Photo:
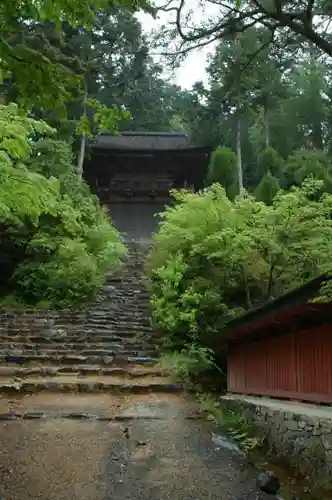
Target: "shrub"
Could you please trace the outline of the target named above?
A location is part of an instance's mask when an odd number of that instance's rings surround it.
[[[273,176],[280,179],[283,170],[284,162],[282,158],[277,151],[272,148],[266,148],[258,155],[257,162],[258,172],[260,177],[262,178],[269,172]]]
[[[184,191],[174,192],[175,204],[162,214],[159,232],[154,237],[154,243],[150,254],[149,267],[152,285],[152,295],[151,299],[154,320],[161,331],[164,348],[180,351],[190,344],[216,349],[221,342],[220,335],[216,344],[216,335],[230,319],[296,287],[330,269],[330,251],[332,243],[332,196],[327,194],[319,195],[323,182],[307,179],[301,187],[294,187],[288,192],[278,191],[270,207],[246,194],[231,202],[220,185],[215,184],[199,193],[191,193]]]
[[[315,179],[323,181],[323,189],[329,192],[332,192],[332,179],[331,181],[332,168],[331,161],[323,151],[313,150],[300,150],[289,156],[284,167],[284,175],[287,185],[287,186],[294,185],[301,185],[304,180],[309,176],[311,176]]]
[[[280,189],[280,185],[278,179],[275,177],[268,171],[261,180],[257,187],[255,188],[254,193],[255,196],[258,201],[262,201],[268,205],[271,205],[276,194]]]
[[[215,183],[219,183],[225,188],[227,195],[230,199],[234,197],[237,190],[237,178],[236,155],[230,148],[224,147],[218,147],[211,155],[206,182],[207,186]]]
[[[152,302],[154,319],[164,333],[164,345],[180,349],[194,340],[201,344],[202,338],[216,333],[225,322],[243,310],[243,292],[244,286],[241,259],[247,255],[239,246],[240,235],[243,224],[243,217],[236,213],[233,205],[226,196],[225,191],[220,185],[215,184],[198,194],[181,191],[174,194],[177,204],[163,213],[159,231],[154,238],[154,245],[150,258],[150,266],[152,281]],[[243,240],[244,247],[250,252]]]
[[[188,389],[197,389],[197,384],[201,379],[202,375],[207,371],[215,367],[214,355],[211,349],[200,347],[194,344],[191,344],[177,352],[170,352],[162,356],[161,361],[161,369],[171,375],[176,381],[180,381],[184,383]]]
[[[51,133],[49,128],[20,115],[17,107],[11,105],[9,114],[7,107],[0,106],[0,124],[4,114],[7,121],[0,139],[0,229],[1,233],[0,246],[0,270],[2,275],[1,288],[3,293],[33,306],[41,301],[53,307],[76,306],[95,295],[100,288],[106,269],[119,264],[125,251],[118,233],[101,207],[95,197],[91,195],[87,186],[75,178],[74,168],[70,163],[70,147],[56,142],[60,149],[52,165],[54,149],[48,147],[46,158],[34,154],[34,143],[30,141],[30,134],[38,129],[38,133]],[[15,155],[15,169],[12,159]]]

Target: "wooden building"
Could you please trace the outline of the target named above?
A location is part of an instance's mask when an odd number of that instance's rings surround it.
[[[84,177],[103,204],[108,206],[112,217],[118,229],[130,238],[149,238],[156,227],[156,219],[154,215],[162,210],[170,201],[169,190],[175,188],[190,187],[196,190],[202,187],[206,176],[211,149],[210,147],[190,147],[185,133],[125,132],[118,136],[114,136],[106,133],[99,135],[96,141],[92,143],[84,165]]]
[[[227,384],[229,392],[281,398],[288,398],[321,403],[332,403],[332,304],[314,304],[310,299],[317,294],[322,283],[326,278],[320,277],[258,310],[253,311],[230,323],[225,331],[227,339]]]

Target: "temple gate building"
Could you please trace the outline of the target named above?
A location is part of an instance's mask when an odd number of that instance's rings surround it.
[[[119,136],[103,133],[92,143],[84,165],[84,177],[102,203],[108,207],[112,218],[117,228],[128,239],[149,239],[151,235],[157,228],[157,221],[155,214],[163,211],[165,206],[171,202],[169,191],[175,188],[190,188],[197,190],[203,187],[207,172],[208,164],[212,148],[208,147],[194,147],[189,145],[187,136],[183,133],[133,132],[124,132]]]

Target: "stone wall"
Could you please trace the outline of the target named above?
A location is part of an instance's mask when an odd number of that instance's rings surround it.
[[[253,425],[259,435],[266,437],[267,455],[269,460],[291,468],[301,477],[309,477],[317,487],[328,490],[332,489],[332,408],[321,406],[260,398],[255,398],[227,395],[222,398],[222,404],[239,409],[245,416],[248,423]]]

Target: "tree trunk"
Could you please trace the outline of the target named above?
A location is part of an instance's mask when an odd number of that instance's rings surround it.
[[[85,154],[86,144],[86,140],[87,138],[85,132],[81,137],[80,144],[80,148],[77,159],[77,165],[76,170],[78,179],[82,181],[83,173],[84,160]],[[83,108],[82,117],[86,117],[87,115],[87,109],[88,91],[86,79],[84,79],[84,93]]]
[[[252,309],[252,304],[251,297],[248,280],[247,275],[244,269],[243,268],[244,283],[245,281],[246,299],[248,311]]]
[[[236,150],[237,166],[238,182],[239,194],[241,194],[243,190],[243,181],[242,160],[241,139],[241,116],[239,112],[238,114],[236,126]]]
[[[273,274],[275,265],[274,263],[270,265],[269,273],[268,278],[267,298],[267,300],[270,300],[272,294],[273,286]]]
[[[83,173],[83,169],[85,153],[86,143],[86,134],[81,135],[80,144],[80,149],[78,155],[76,171],[78,179],[82,181]]]
[[[322,126],[321,121],[317,120],[312,123],[312,133],[311,135],[313,148],[324,151],[323,135],[322,132]]]
[[[266,148],[270,148],[270,135],[268,111],[266,104],[264,107],[264,124],[265,142],[265,146]]]

